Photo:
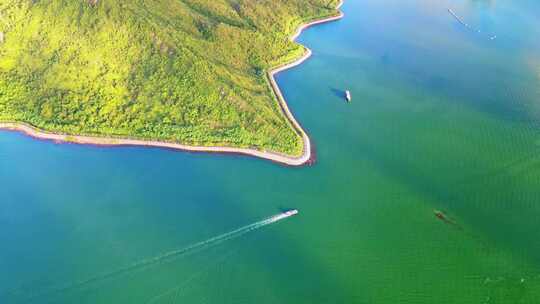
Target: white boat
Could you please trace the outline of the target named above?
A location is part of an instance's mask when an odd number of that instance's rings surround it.
[[[349,90],[348,90],[345,92],[346,96],[346,100],[349,102],[351,102],[352,98],[351,94]]]
[[[297,215],[299,213],[297,209],[291,209],[293,210],[289,210],[285,212],[284,211],[284,215],[289,216]]]

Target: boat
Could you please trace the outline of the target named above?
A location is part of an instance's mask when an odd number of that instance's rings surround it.
[[[293,210],[289,210],[285,212],[284,213],[285,216],[291,216],[296,215],[300,212],[296,209],[291,209]]]
[[[351,102],[352,98],[351,94],[349,90],[346,90],[345,95],[347,102]]]
[[[442,211],[438,210],[434,210],[434,215],[439,219],[445,221],[447,220],[446,214]]]

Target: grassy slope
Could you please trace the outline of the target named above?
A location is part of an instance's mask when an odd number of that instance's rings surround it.
[[[163,140],[200,145],[223,145],[255,148],[297,155],[301,153],[302,142],[281,111],[265,79],[265,70],[299,56],[304,52],[302,47],[289,41],[288,37],[302,21],[333,14],[338,0],[138,0],[122,1],[100,0],[96,6],[89,5],[87,0],[5,0],[0,2],[0,31],[5,35],[0,47],[0,121],[16,121],[27,122],[46,130],[75,134],[114,135]]]

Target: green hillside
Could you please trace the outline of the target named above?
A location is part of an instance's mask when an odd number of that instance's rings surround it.
[[[303,47],[289,41],[288,37],[302,21],[334,14],[338,0],[41,0],[2,0],[0,4],[0,121],[26,122],[46,130],[74,134],[109,135],[164,140],[196,145],[223,145],[239,147],[253,147],[296,155],[301,154],[302,142],[281,111],[267,82],[265,71],[270,67],[289,61],[303,54]]]

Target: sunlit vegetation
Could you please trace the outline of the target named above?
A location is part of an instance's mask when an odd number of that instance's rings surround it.
[[[334,14],[338,0],[132,0],[128,1],[96,0],[2,0],[0,4],[0,120],[25,122],[46,130],[74,134],[132,137],[170,141],[196,145],[222,145],[254,148],[298,155],[302,150],[302,140],[283,114],[268,84],[266,72],[269,68],[287,62],[303,54],[303,47],[288,40],[289,35],[304,21]]]

